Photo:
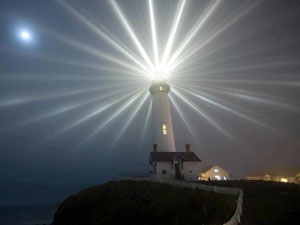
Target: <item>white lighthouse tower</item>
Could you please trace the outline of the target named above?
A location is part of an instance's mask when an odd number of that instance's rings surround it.
[[[170,90],[170,85],[168,84],[164,74],[158,74],[158,76],[153,80],[149,89],[152,96],[152,124],[153,150],[150,154],[149,167],[149,175],[160,179],[164,178],[169,179],[177,179],[198,180],[199,169],[201,161],[197,155],[190,150],[190,144],[185,144],[185,151],[176,151],[174,137],[169,101],[168,94]]]
[[[153,144],[156,144],[157,151],[162,152],[176,152],[174,137],[170,108],[168,97],[168,94],[170,90],[170,87],[165,78],[161,78],[153,80],[149,89],[149,90],[152,95],[152,132]]]

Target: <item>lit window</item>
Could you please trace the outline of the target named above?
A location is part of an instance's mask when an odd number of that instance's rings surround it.
[[[214,177],[218,180],[221,180],[221,177],[220,176],[216,176]]]
[[[281,178],[281,180],[279,181],[286,183],[288,182],[288,179],[286,178]]]
[[[219,172],[218,169],[214,169],[214,172],[217,173]]]
[[[162,123],[162,131],[163,135],[167,135],[167,127],[166,123]]]
[[[163,91],[163,89],[161,85],[159,88],[160,91]]]

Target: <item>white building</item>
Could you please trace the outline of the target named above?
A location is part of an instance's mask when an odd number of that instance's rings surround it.
[[[206,165],[201,168],[199,172],[199,180],[204,180],[208,181],[209,180],[228,180],[230,179],[230,175],[229,172],[217,165]]]
[[[152,96],[152,120],[153,146],[153,152],[150,153],[150,175],[162,178],[170,178],[194,180],[197,179],[201,161],[195,153],[190,151],[190,145],[186,144],[186,152],[176,152],[174,136],[171,115],[168,96],[170,89],[169,85],[165,79],[157,79],[153,81],[149,90]]]
[[[154,149],[150,154],[150,175],[158,178],[171,179],[198,180],[198,176],[199,170],[201,166],[201,161],[195,153],[190,151],[190,145],[186,145],[186,152],[158,152],[155,144]]]

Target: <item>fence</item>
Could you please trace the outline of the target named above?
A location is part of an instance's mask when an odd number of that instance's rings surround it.
[[[127,177],[123,174],[119,176],[118,180],[127,180],[146,181],[157,182],[181,187],[196,188],[206,191],[211,191],[216,193],[225,194],[239,195],[239,196],[236,203],[236,209],[233,215],[229,221],[224,224],[225,225],[238,225],[241,221],[242,212],[243,208],[243,192],[241,189],[224,187],[211,186],[197,183],[193,182],[187,182],[182,180],[168,179],[154,177],[150,177],[146,175],[139,175],[130,174],[135,176],[129,176],[129,173]]]
[[[120,173],[118,176],[118,178],[122,179],[125,178],[142,178],[159,179],[168,180],[172,180],[176,179],[176,175],[173,173],[164,174],[160,174],[138,173]],[[181,174],[181,176],[182,180],[189,181],[198,181],[198,176],[190,174],[188,174],[184,173],[186,174]]]

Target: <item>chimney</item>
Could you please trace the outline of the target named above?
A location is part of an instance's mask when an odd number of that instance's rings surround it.
[[[157,152],[157,148],[158,150],[157,145],[157,144],[153,144],[153,152]]]
[[[186,152],[191,152],[190,148],[190,144],[186,144],[185,146],[186,150]]]

